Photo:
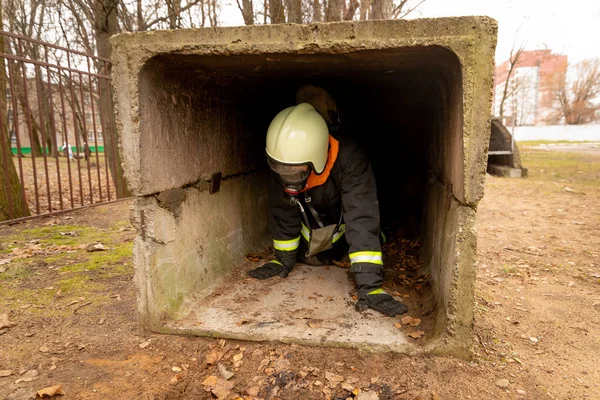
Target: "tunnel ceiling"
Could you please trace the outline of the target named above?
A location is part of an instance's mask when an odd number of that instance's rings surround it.
[[[430,79],[434,76],[444,75],[446,70],[456,67],[458,61],[454,53],[440,47],[431,47],[373,50],[368,50],[337,54],[272,54],[250,55],[212,55],[208,56],[190,55],[159,55],[152,61],[169,67],[164,70],[166,75],[175,75],[177,80],[188,79],[216,80],[216,84],[223,86],[230,84],[239,85],[241,80],[246,85],[257,85],[264,84],[264,80],[280,79],[285,80],[316,80],[324,78],[331,80],[365,80],[372,81],[375,76],[382,85],[388,81],[413,80],[417,75]]]

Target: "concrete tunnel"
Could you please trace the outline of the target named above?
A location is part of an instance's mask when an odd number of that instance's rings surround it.
[[[145,327],[160,332],[339,346],[378,348],[409,353],[425,351],[468,355],[472,337],[476,207],[483,194],[489,136],[493,60],[497,24],[486,16],[424,20],[349,22],[306,25],[279,25],[123,34],[112,38],[114,58],[113,80],[124,169],[129,187],[137,198],[131,210],[131,218],[138,231],[134,252],[139,311]],[[373,314],[357,314],[350,305],[348,272],[340,268],[320,269],[302,267],[293,279],[249,283],[243,274],[250,266],[245,254],[264,251],[272,243],[267,227],[266,189],[268,173],[264,152],[266,130],[272,118],[283,108],[294,104],[296,88],[308,83],[325,87],[337,101],[344,131],[367,150],[376,174],[383,225],[402,229],[405,239],[421,238],[422,246],[419,257],[430,288],[431,318],[427,338],[418,345],[393,326],[395,321]],[[315,287],[324,287],[327,281],[328,304],[320,303],[309,295]],[[306,328],[306,320],[319,316],[317,329]],[[261,300],[242,305],[254,293],[263,293]]]

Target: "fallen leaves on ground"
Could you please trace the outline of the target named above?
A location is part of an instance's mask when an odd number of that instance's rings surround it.
[[[57,385],[53,386],[50,386],[37,391],[36,394],[36,398],[40,398],[51,397],[58,395],[65,395],[65,393],[62,389],[62,385]]]
[[[93,243],[86,246],[86,249],[88,252],[103,251],[107,250],[105,246],[101,243]]]
[[[220,374],[223,379],[228,380],[232,378],[235,375],[234,372],[228,370],[223,364],[219,363],[218,365],[218,369]]]
[[[334,387],[335,386],[340,383],[344,381],[344,377],[340,375],[334,374],[329,372],[325,372],[325,377],[328,381],[330,386]]]
[[[417,318],[414,318],[410,316],[405,316],[403,317],[402,317],[401,321],[403,325],[409,325],[413,327],[416,327],[420,325],[421,323],[421,319]]]
[[[412,331],[414,332],[409,332],[407,335],[412,338],[416,339],[421,338],[424,334],[426,332],[422,331]]]
[[[259,256],[255,254],[249,254],[244,257],[244,259],[247,261],[254,262],[258,262],[260,260],[260,256]]]
[[[212,375],[204,379],[204,380],[201,384],[205,387],[205,391],[210,392],[220,400],[225,399],[229,397],[234,386],[233,382],[223,379],[217,377]]]
[[[16,323],[10,321],[9,318],[8,313],[4,313],[0,314],[0,329],[6,328],[10,328],[16,325]]]
[[[205,360],[206,364],[210,365],[214,365],[215,364],[222,358],[225,353],[225,351],[219,351],[218,349],[214,348],[207,355]]]

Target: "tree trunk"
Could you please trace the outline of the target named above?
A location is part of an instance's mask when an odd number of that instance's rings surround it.
[[[319,0],[313,0],[313,22],[321,22],[322,20],[321,4]]]
[[[341,15],[342,13],[343,0],[329,0],[327,6],[327,8],[325,20],[326,22],[335,21],[340,21],[342,17]]]
[[[118,147],[118,133],[116,127],[112,95],[112,89],[107,79],[99,79],[100,99],[100,108],[103,131],[105,152],[107,152],[107,157],[111,174],[118,198],[130,197],[130,194],[123,177],[123,170],[121,166],[121,160]],[[94,25],[98,56],[105,58],[110,59],[112,49],[109,38],[118,32],[117,17],[117,0],[96,0],[95,7],[95,21]],[[98,66],[98,73],[110,76],[111,64],[100,62]]]
[[[362,21],[367,20],[369,8],[370,8],[370,0],[361,0],[360,9],[360,20]]]
[[[355,14],[357,9],[359,8],[360,4],[358,0],[350,0],[347,11],[346,12],[344,18],[344,20],[348,21],[353,20]]]
[[[13,161],[10,146],[10,141],[7,130],[6,97],[7,79],[4,58],[0,58],[0,111],[2,114],[0,117],[0,167],[2,171],[0,174],[0,221],[4,221],[21,217],[29,216],[30,212],[26,202],[24,192]],[[4,37],[0,35],[0,49],[4,49]],[[2,18],[2,11],[0,6],[0,30],[3,29]]]
[[[286,0],[286,4],[288,11],[288,23],[292,23],[301,24],[302,22],[302,7],[301,0]]]
[[[285,23],[285,18],[284,9],[282,4],[282,0],[271,0],[270,3],[270,14],[271,22],[272,24]]]
[[[240,4],[239,0],[237,2],[238,7],[240,10],[242,14],[244,21],[245,25],[253,25],[254,23],[254,17],[253,4],[252,0],[242,0],[242,3]]]
[[[369,19],[390,19],[393,7],[393,0],[373,0],[371,3],[371,11]]]
[[[169,29],[179,29],[180,8],[181,8],[180,0],[166,0],[167,10],[168,11]]]
[[[49,154],[53,157],[58,157],[58,144],[56,138],[55,122],[51,104],[51,99],[47,85],[42,78],[42,67],[35,65],[37,83],[40,95],[41,110],[39,110],[40,117],[40,121],[43,122],[43,132],[45,132],[45,141],[44,146],[49,149]]]

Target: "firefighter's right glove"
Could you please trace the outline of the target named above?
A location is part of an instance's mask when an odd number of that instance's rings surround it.
[[[254,278],[263,280],[271,278],[275,276],[279,276],[283,278],[287,277],[291,269],[276,260],[273,260],[266,263],[262,266],[258,268],[249,271],[249,276]]]
[[[355,305],[356,311],[363,311],[370,308],[383,314],[390,317],[405,314],[408,310],[407,306],[396,300],[382,289],[377,289],[368,293],[358,300],[358,301]]]

